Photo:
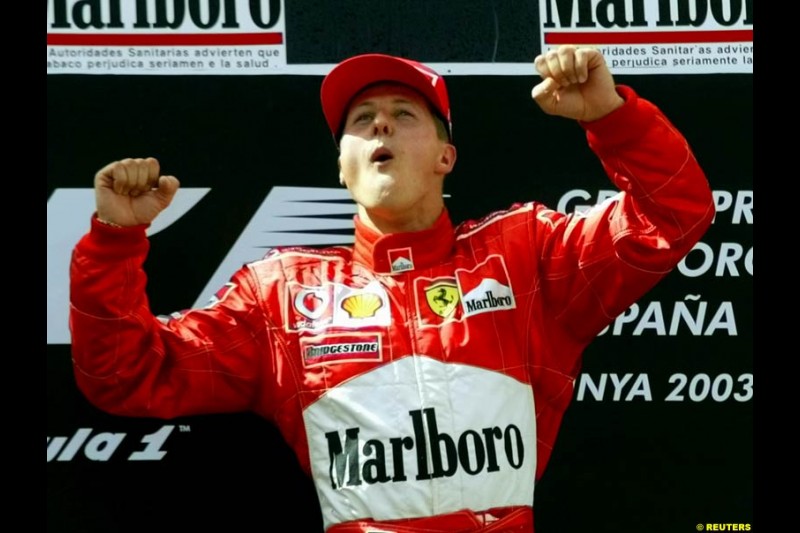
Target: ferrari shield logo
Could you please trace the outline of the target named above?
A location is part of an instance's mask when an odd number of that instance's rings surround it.
[[[442,318],[446,318],[453,314],[454,311],[459,303],[459,292],[457,286],[454,282],[444,281],[439,281],[425,288],[425,293],[427,302],[431,310]]]

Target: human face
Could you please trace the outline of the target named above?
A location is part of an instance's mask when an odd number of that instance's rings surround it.
[[[396,84],[378,84],[368,88],[354,99],[346,115],[340,147],[339,165],[341,182],[347,187],[358,205],[361,218],[378,229],[384,231],[404,231],[423,229],[432,225],[443,209],[443,179],[452,170],[455,160],[455,148],[437,135],[437,130],[433,115],[424,97],[411,88]]]

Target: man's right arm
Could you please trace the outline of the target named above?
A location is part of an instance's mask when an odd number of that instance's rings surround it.
[[[257,289],[247,266],[234,275],[214,305],[162,318],[152,315],[146,291],[147,276],[142,268],[150,246],[145,232],[150,221],[168,204],[177,189],[177,180],[156,174],[156,181],[137,180],[122,187],[108,178],[123,171],[133,179],[144,166],[152,176],[152,160],[125,160],[141,162],[132,167],[113,162],[98,173],[95,183],[98,196],[98,211],[91,219],[91,229],[74,248],[70,268],[70,325],[75,376],[80,389],[95,406],[113,414],[167,418],[183,415],[246,410],[252,404],[263,362],[269,358],[271,333],[258,300]]]

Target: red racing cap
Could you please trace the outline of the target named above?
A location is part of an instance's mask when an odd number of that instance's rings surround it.
[[[351,101],[360,91],[372,84],[380,82],[397,82],[408,86],[420,92],[429,102],[446,125],[450,139],[452,140],[452,128],[449,99],[444,78],[432,69],[416,61],[395,56],[374,53],[354,56],[339,63],[324,77],[321,88],[321,101],[324,116],[337,144],[342,132],[344,119]]]

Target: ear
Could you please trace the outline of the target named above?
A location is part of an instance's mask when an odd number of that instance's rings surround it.
[[[449,174],[453,170],[457,156],[457,152],[455,146],[449,143],[444,143],[442,151],[436,165],[436,169],[437,173],[441,173],[443,175]]]

